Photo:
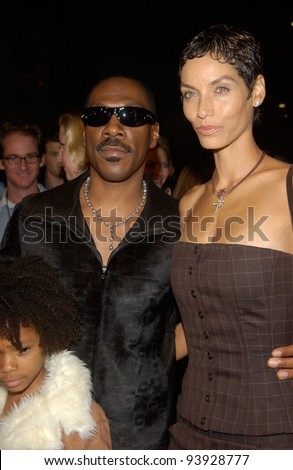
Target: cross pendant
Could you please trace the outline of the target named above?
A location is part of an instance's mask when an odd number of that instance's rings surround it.
[[[220,207],[222,207],[224,203],[224,195],[221,195],[215,203],[212,204],[215,206],[216,206],[215,213],[217,213]]]

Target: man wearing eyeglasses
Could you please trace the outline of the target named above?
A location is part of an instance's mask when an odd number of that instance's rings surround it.
[[[94,387],[94,396],[103,406],[109,421],[114,449],[168,449],[168,428],[175,418],[176,393],[175,352],[175,327],[178,320],[178,312],[171,289],[170,270],[172,249],[180,234],[177,201],[159,189],[144,172],[147,152],[157,144],[159,130],[153,94],[141,81],[119,76],[103,79],[91,90],[82,116],[86,149],[90,165],[89,171],[62,185],[29,198],[16,208],[6,231],[2,255],[41,255],[56,269],[64,283],[76,297],[83,322],[83,338],[74,350],[91,368]]]
[[[11,120],[3,123],[0,129],[0,169],[5,171],[6,183],[6,187],[0,199],[0,240],[2,239],[5,228],[13,212],[15,205],[19,202],[26,196],[30,194],[45,190],[44,186],[38,183],[40,169],[44,164],[44,157],[40,155],[41,145],[41,132],[38,126],[27,122],[15,120]]]

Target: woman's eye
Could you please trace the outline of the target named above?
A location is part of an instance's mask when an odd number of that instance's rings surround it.
[[[219,86],[216,90],[217,93],[226,93],[230,90],[226,87],[222,86],[220,88]]]
[[[194,96],[196,96],[196,93],[194,92],[188,91],[183,93],[182,92],[182,97],[183,101],[185,99],[189,99],[193,97]]]

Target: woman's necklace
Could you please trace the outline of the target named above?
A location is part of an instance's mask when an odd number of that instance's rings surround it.
[[[93,208],[92,204],[89,198],[89,191],[90,177],[87,177],[84,187],[84,195],[86,202],[92,213],[96,216],[98,220],[104,224],[109,227],[110,235],[110,240],[109,251],[113,250],[114,235],[115,229],[118,226],[126,223],[130,219],[134,217],[144,206],[146,201],[147,193],[147,185],[144,179],[142,185],[142,198],[140,203],[138,207],[132,211],[129,215],[116,222],[112,224],[109,220],[104,218],[96,212],[99,210]]]
[[[246,179],[255,171],[262,161],[265,155],[265,151],[263,151],[259,159],[255,165],[249,172],[248,174],[241,179],[238,183],[233,186],[229,188],[218,190],[217,191],[214,187],[214,179],[215,171],[212,177],[212,190],[213,194],[219,199],[213,204],[216,207],[215,212],[216,214],[221,206],[222,207],[225,201],[224,198],[229,194],[235,189]]]

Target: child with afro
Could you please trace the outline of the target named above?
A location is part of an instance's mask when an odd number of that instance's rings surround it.
[[[112,449],[109,423],[103,410],[92,398],[92,384],[89,371],[85,364],[68,349],[81,337],[80,324],[76,303],[64,286],[58,279],[53,269],[41,257],[30,256],[0,263],[0,449],[56,449],[77,450]]]

